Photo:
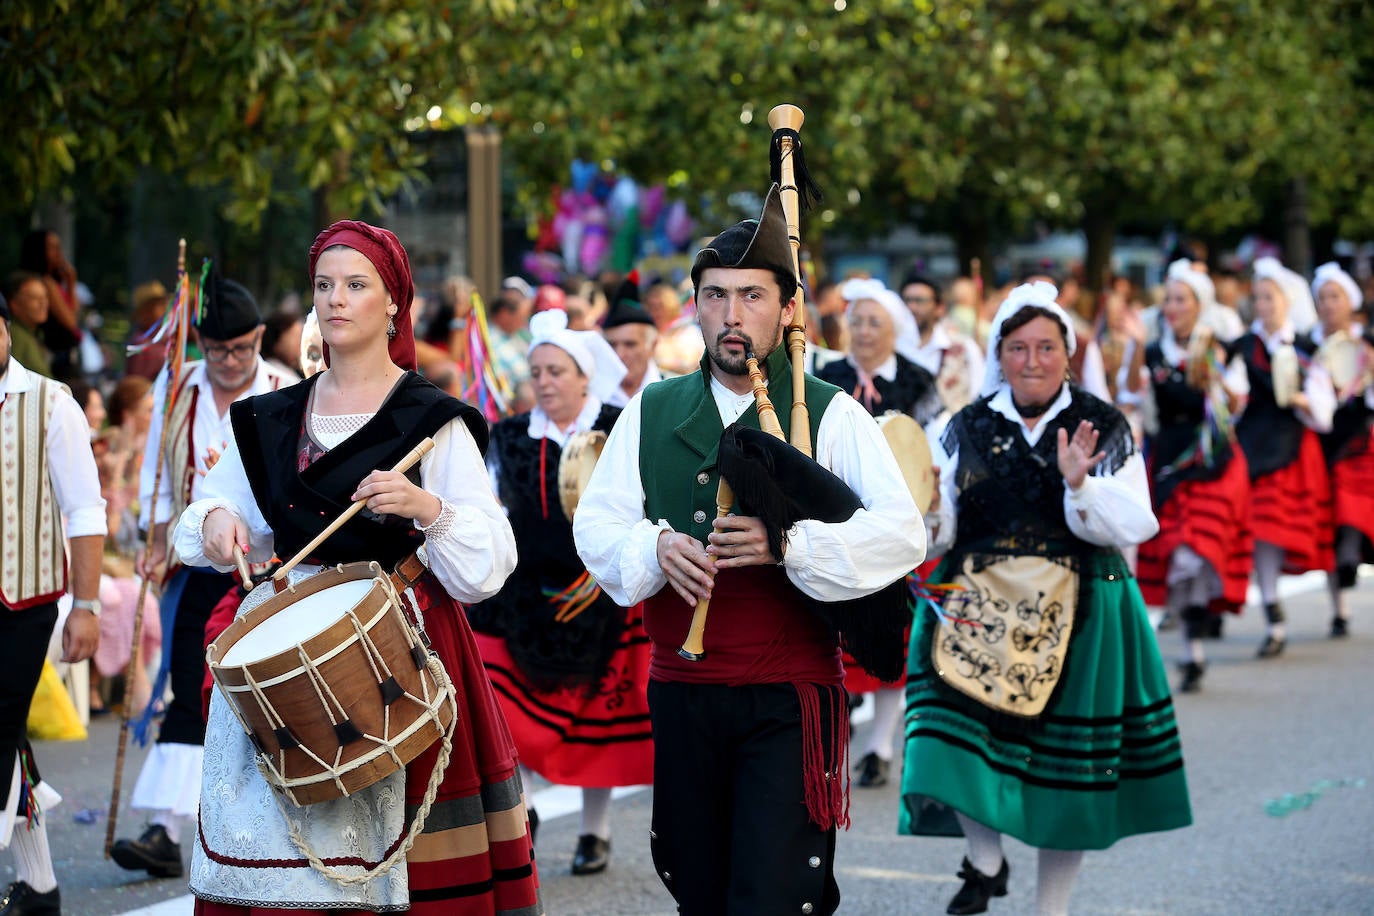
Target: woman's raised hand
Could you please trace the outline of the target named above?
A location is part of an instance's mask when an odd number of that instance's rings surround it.
[[[1070,489],[1076,491],[1081,488],[1088,473],[1104,460],[1105,452],[1093,453],[1097,445],[1099,434],[1090,422],[1085,420],[1080,422],[1071,439],[1066,430],[1061,428],[1057,434],[1057,461],[1059,469]]]

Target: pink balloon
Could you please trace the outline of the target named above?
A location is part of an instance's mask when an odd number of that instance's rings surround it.
[[[680,248],[685,245],[692,237],[695,226],[695,222],[691,219],[684,201],[675,201],[670,205],[665,223],[665,234],[675,247]]]
[[[666,192],[666,188],[662,183],[646,188],[640,188],[639,197],[640,223],[643,228],[648,229],[654,225],[663,207]]]

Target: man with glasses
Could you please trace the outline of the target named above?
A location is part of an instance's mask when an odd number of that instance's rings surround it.
[[[920,344],[913,360],[935,377],[937,390],[944,408],[952,415],[971,402],[984,375],[984,357],[976,343],[946,321],[946,307],[939,287],[930,279],[914,272],[904,280],[901,289],[902,299],[916,321]]]
[[[186,363],[175,383],[176,395],[169,415],[162,412],[171,382],[165,367],[154,384],[155,414],[149,432],[140,481],[141,526],[153,525],[153,549],[136,560],[139,575],[157,577],[162,584],[162,662],[151,703],[134,728],[137,737],[144,739],[154,714],[165,711],[156,743],[145,761],[131,798],[131,808],[150,811],[149,824],[139,839],[119,839],[110,854],[122,868],[146,871],[153,877],[178,877],[184,872],[179,839],[184,828],[192,827],[198,806],[205,726],[202,710],[201,686],[204,675],[204,631],[210,612],[236,585],[232,577],[207,567],[186,567],[167,551],[167,528],[190,502],[201,497],[201,482],[231,439],[229,408],[233,402],[292,384],[295,378],[269,365],[259,355],[264,323],[253,296],[242,286],[213,274],[206,281],[204,314],[196,330],[196,341],[205,359]],[[160,451],[163,422],[171,423],[165,454]],[[157,496],[152,496],[158,460],[163,462]],[[169,684],[172,698],[163,708],[161,700]]]

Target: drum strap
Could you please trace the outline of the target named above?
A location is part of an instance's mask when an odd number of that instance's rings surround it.
[[[399,591],[404,591],[410,588],[426,573],[427,569],[416,553],[411,553],[397,564],[392,574],[392,580]]]

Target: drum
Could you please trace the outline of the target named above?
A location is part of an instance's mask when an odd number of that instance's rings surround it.
[[[1328,371],[1338,396],[1344,400],[1363,389],[1368,380],[1370,369],[1367,359],[1366,346],[1361,338],[1353,337],[1344,331],[1338,331],[1325,339],[1319,347],[1317,359]]]
[[[594,430],[575,433],[562,449],[558,470],[558,484],[559,502],[567,519],[571,521],[582,493],[585,489],[606,442],[607,437],[604,432]]]
[[[208,648],[207,657],[214,680],[257,748],[265,778],[299,806],[350,795],[400,769],[442,737],[456,714],[449,678],[404,613],[392,581],[377,563],[355,563],[328,569],[284,589],[240,616]]]
[[[924,430],[911,416],[894,411],[890,411],[877,417],[878,424],[896,459],[919,512],[924,515],[932,501],[936,482],[931,452]]]
[[[1299,360],[1294,346],[1285,344],[1278,347],[1271,355],[1271,368],[1274,396],[1277,405],[1283,409],[1291,406],[1294,396],[1301,391],[1301,376]]]

